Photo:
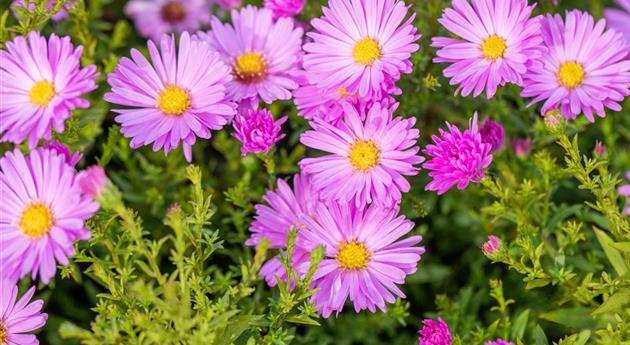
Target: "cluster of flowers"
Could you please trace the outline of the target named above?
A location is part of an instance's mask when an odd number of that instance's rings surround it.
[[[419,332],[420,335],[419,340],[419,345],[452,345],[452,338],[450,330],[447,324],[439,317],[438,320],[427,319],[423,320],[424,327]],[[489,341],[484,343],[484,345],[515,345],[514,343],[501,339],[497,339],[494,341]]]

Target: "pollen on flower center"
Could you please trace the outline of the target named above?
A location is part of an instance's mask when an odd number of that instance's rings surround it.
[[[365,38],[355,44],[352,54],[356,63],[361,64],[368,66],[371,66],[377,59],[381,57],[382,53],[379,44],[376,40],[369,38]]]
[[[367,141],[363,140],[359,140],[353,144],[350,150],[348,157],[352,165],[356,170],[361,171],[367,171],[371,169],[379,163],[380,157],[380,151],[376,145],[370,140]]]
[[[258,52],[250,52],[242,54],[236,58],[233,69],[236,79],[245,83],[249,83],[262,80],[266,75],[268,66],[262,54]]]
[[[340,97],[346,97],[350,95],[350,94],[346,89],[345,87],[341,86],[340,86],[337,91]]]
[[[581,64],[574,62],[566,62],[561,65],[559,70],[557,74],[559,80],[561,84],[567,88],[572,89],[582,84],[585,72]]]
[[[172,24],[180,22],[185,19],[186,15],[186,10],[184,6],[181,2],[177,0],[172,0],[174,1],[169,1],[165,4],[164,4],[160,10],[160,14],[162,19],[166,22]]]
[[[369,263],[370,258],[371,254],[367,249],[363,243],[357,243],[353,241],[348,243],[342,243],[337,254],[336,258],[340,267],[344,269],[352,270],[365,269]]]
[[[4,345],[5,344],[7,343],[7,338],[8,328],[2,320],[0,320],[0,344]]]
[[[48,105],[48,104],[55,95],[56,94],[54,86],[50,81],[42,80],[34,85],[31,89],[29,93],[29,98],[31,103],[35,105],[40,107],[44,107]]]
[[[24,210],[19,221],[19,225],[24,235],[33,238],[38,238],[48,233],[53,224],[53,217],[52,212],[49,207],[39,202],[33,202]]]
[[[187,91],[181,88],[174,85],[170,85],[165,88],[157,99],[157,108],[167,115],[180,115],[182,114],[191,107],[191,102],[189,94]]]
[[[496,35],[492,35],[483,42],[481,46],[484,58],[491,60],[495,60],[504,56],[507,47],[505,39],[502,38]]]

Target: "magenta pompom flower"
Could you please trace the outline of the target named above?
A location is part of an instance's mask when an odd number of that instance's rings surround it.
[[[619,189],[619,193],[623,196],[627,197],[628,200],[627,207],[624,212],[628,215],[630,215],[630,184],[627,184],[622,186]],[[626,174],[626,179],[630,181],[630,172],[629,170]]]
[[[284,137],[284,134],[280,134],[281,126],[287,119],[287,115],[274,122],[272,113],[266,109],[257,110],[249,109],[244,109],[235,118],[233,122],[233,126],[236,132],[232,135],[242,143],[241,152],[244,156],[248,153],[255,153],[255,154],[268,152],[271,147],[277,142]]]
[[[39,276],[42,282],[48,283],[55,274],[57,262],[63,265],[68,265],[68,257],[75,255],[74,241],[90,239],[90,233],[83,223],[98,210],[99,205],[81,192],[75,173],[74,167],[67,163],[65,157],[53,150],[43,149],[34,150],[26,157],[17,149],[0,158],[0,191],[3,201],[0,205],[0,249],[0,276],[11,279],[20,279],[28,274],[34,279]]]
[[[124,109],[113,109],[118,115],[115,119],[121,126],[121,131],[126,137],[131,138],[130,147],[135,148],[153,143],[153,150],[157,151],[163,148],[165,154],[178,147],[181,141],[185,157],[189,162],[192,158],[192,146],[198,137],[206,139],[211,138],[211,130],[219,130],[235,115],[235,105],[225,99],[226,85],[231,79],[229,67],[222,63],[217,54],[211,50],[206,42],[191,39],[186,31],[181,35],[178,51],[173,36],[162,35],[159,48],[151,41],[147,42],[152,64],[136,49],[131,50],[131,58],[122,58],[115,71],[108,76],[108,81],[113,89],[104,96],[108,102],[129,107]]]
[[[124,9],[125,14],[129,16],[134,20],[136,28],[142,36],[158,41],[164,33],[182,33],[185,31],[193,32],[199,29],[203,24],[207,24],[210,20],[210,10],[209,1],[205,0],[130,0],[126,5]]]
[[[481,247],[482,252],[487,256],[492,255],[496,253],[500,250],[501,246],[501,241],[497,236],[491,235],[490,235],[487,240],[487,241],[482,244]]]
[[[419,332],[420,335],[419,340],[419,345],[451,345],[452,341],[451,333],[447,324],[439,317],[437,321],[430,319],[426,319],[422,321],[424,326]]]
[[[36,32],[30,32],[27,39],[19,35],[12,41],[6,43],[6,50],[0,50],[0,122],[1,140],[19,144],[28,139],[29,146],[34,148],[40,139],[51,139],[53,127],[57,132],[64,132],[64,121],[70,117],[74,108],[86,108],[91,104],[80,96],[97,88],[95,82],[97,76],[96,67],[92,65],[80,68],[80,60],[83,48],[73,46],[69,37],[59,37],[53,34],[47,39]]]
[[[255,206],[256,210],[255,220],[250,227],[251,236],[245,243],[251,246],[258,245],[263,238],[269,240],[271,248],[281,249],[286,247],[288,235],[291,229],[300,230],[299,235],[304,227],[301,218],[312,214],[319,201],[319,196],[313,188],[310,177],[304,174],[298,174],[293,176],[293,191],[284,180],[277,179],[277,191],[268,191],[262,199],[269,205],[259,204]],[[261,274],[270,286],[276,286],[276,276],[284,280],[286,275],[285,269],[277,258],[271,258],[261,269]],[[308,259],[308,253],[303,247],[300,239],[296,244],[291,263],[295,266]]]
[[[605,107],[619,112],[622,108],[619,103],[630,93],[630,61],[626,57],[629,46],[620,33],[613,30],[606,30],[605,20],[601,20],[596,23],[590,14],[575,10],[566,13],[566,24],[561,16],[548,14],[542,22],[542,34],[548,51],[541,59],[542,63],[531,68],[525,76],[525,83],[521,96],[526,97],[534,97],[530,105],[544,100],[542,114],[557,108],[566,119],[573,119],[583,113],[589,121],[594,122],[593,112],[600,117],[605,117]]]
[[[318,289],[312,297],[313,302],[323,317],[328,317],[334,312],[338,313],[342,311],[345,301],[349,298],[356,312],[367,309],[374,313],[377,308],[386,312],[386,303],[395,303],[395,296],[405,298],[404,293],[396,286],[404,283],[406,276],[414,273],[425,247],[417,246],[422,239],[419,235],[401,239],[413,229],[414,223],[399,215],[397,208],[385,207],[375,204],[368,207],[357,208],[350,204],[341,205],[334,203],[329,205],[319,205],[316,209],[313,217],[302,217],[306,228],[302,231],[307,248],[312,248],[323,245],[325,249],[325,256],[314,275],[312,287]],[[308,262],[301,264],[306,267]]]
[[[492,152],[496,152],[501,150],[503,146],[505,139],[505,131],[502,125],[490,119],[486,119],[479,131],[483,142],[492,145]]]
[[[321,193],[322,200],[336,200],[342,203],[351,203],[361,206],[374,201],[386,205],[391,205],[400,201],[402,194],[410,189],[410,185],[404,177],[418,174],[419,168],[415,166],[423,161],[423,157],[418,155],[419,148],[415,145],[420,134],[414,127],[415,118],[404,119],[400,117],[392,119],[392,115],[397,105],[387,108],[376,102],[366,114],[345,102],[342,107],[345,114],[343,121],[336,127],[320,119],[315,119],[312,124],[313,130],[301,134],[301,141],[304,145],[329,153],[321,157],[304,159],[299,163],[304,172],[313,176],[313,184]]]
[[[623,9],[618,10],[618,9],[609,8],[604,10],[604,15],[608,22],[609,27],[623,33],[626,40],[630,42],[630,0],[616,0],[617,4]]]
[[[485,345],[514,345],[514,343],[502,339],[498,339],[494,341],[490,341],[483,344]]]
[[[54,21],[59,21],[64,19],[68,17],[68,13],[67,10],[73,8],[75,0],[66,0],[62,7],[50,18]],[[57,3],[57,0],[47,0],[44,7],[46,11],[52,11],[55,7]],[[14,0],[11,7],[14,11],[18,7],[25,8],[25,0]],[[28,12],[34,12],[36,9],[35,0],[30,0],[28,6]]]
[[[478,128],[477,113],[470,122],[470,128],[462,132],[455,126],[447,122],[448,131],[439,130],[440,136],[432,135],[433,144],[428,145],[422,152],[431,158],[423,164],[423,168],[427,169],[432,180],[424,189],[431,191],[436,191],[440,196],[455,185],[461,190],[465,189],[471,182],[478,183],[485,177],[485,170],[491,164],[493,157],[491,153],[493,145],[484,143]]]
[[[225,24],[215,17],[211,20],[212,30],[206,34],[198,33],[200,39],[207,40],[214,49],[219,52],[224,62],[232,67],[233,81],[228,84],[228,97],[235,101],[260,98],[267,103],[272,103],[275,99],[287,100],[291,98],[291,91],[299,86],[295,80],[298,72],[303,30],[296,26],[292,18],[281,18],[276,21],[273,20],[271,10],[248,6],[238,11],[232,10],[232,24]]]
[[[264,7],[269,9],[272,11],[274,20],[282,17],[292,17],[297,15],[302,12],[306,0],[264,0]]]
[[[313,41],[304,45],[305,54],[303,65],[309,78],[319,89],[336,90],[342,87],[352,94],[357,93],[361,98],[381,99],[386,82],[399,80],[401,73],[411,73],[412,66],[409,60],[411,54],[420,48],[415,42],[420,38],[412,24],[415,14],[404,20],[409,8],[402,1],[392,0],[330,0],[328,7],[323,8],[324,17],[312,19],[311,24],[316,30],[307,34]]]
[[[35,286],[31,287],[21,298],[17,299],[18,295],[18,288],[16,284],[9,280],[0,278],[0,344],[5,345],[35,345],[40,344],[36,336],[28,333],[36,330],[42,327],[46,324],[48,315],[40,312],[44,304],[42,300],[30,301],[35,292]]]
[[[542,56],[542,42],[539,19],[530,17],[535,6],[528,6],[527,0],[472,0],[472,7],[468,0],[453,1],[453,8],[446,9],[439,21],[448,31],[462,38],[434,37],[431,46],[439,48],[435,62],[443,62],[452,64],[444,70],[444,75],[450,79],[450,85],[459,85],[456,94],[479,96],[485,90],[488,99],[493,97],[498,87],[510,82],[521,86],[526,69]]]

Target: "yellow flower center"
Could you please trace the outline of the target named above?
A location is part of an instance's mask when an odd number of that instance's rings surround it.
[[[381,57],[382,53],[379,44],[376,40],[369,38],[365,38],[355,44],[352,54],[356,63],[361,64],[368,66],[371,66],[377,59]]]
[[[7,339],[8,327],[6,326],[2,320],[0,320],[0,345],[8,344],[7,343]]]
[[[37,106],[42,107],[47,106],[56,93],[53,84],[46,80],[42,80],[34,85],[31,89],[29,93],[29,98],[31,103]]]
[[[566,62],[561,65],[559,70],[557,74],[559,80],[561,84],[567,88],[572,89],[582,84],[585,72],[581,64],[574,62]]]
[[[160,15],[165,22],[173,24],[180,22],[185,19],[186,15],[186,10],[184,6],[180,1],[174,0],[175,1],[170,1],[163,5],[160,11]]]
[[[182,114],[191,107],[191,102],[190,97],[187,91],[181,88],[174,85],[170,85],[165,88],[157,99],[157,108],[167,115],[180,115]]]
[[[343,98],[344,97],[350,96],[350,93],[342,86],[338,88],[338,92],[339,96]]]
[[[507,47],[506,42],[504,39],[496,35],[492,35],[485,40],[482,44],[482,50],[484,58],[488,60],[495,60],[504,56],[505,51]]]
[[[371,169],[379,163],[380,157],[380,151],[376,145],[370,140],[367,141],[363,140],[359,140],[353,144],[350,150],[348,157],[351,163],[355,170],[362,171],[367,171]]]
[[[49,207],[40,202],[33,202],[24,210],[19,221],[19,225],[24,235],[36,239],[48,233],[53,224],[53,217],[52,212]]]
[[[342,243],[337,254],[336,259],[340,267],[344,269],[353,270],[363,269],[368,266],[371,253],[368,251],[363,243],[350,242],[348,243]]]
[[[268,66],[262,54],[257,52],[250,52],[238,56],[233,66],[233,69],[236,79],[245,83],[249,83],[262,80],[266,75]]]

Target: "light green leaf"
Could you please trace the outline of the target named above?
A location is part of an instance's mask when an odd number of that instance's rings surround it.
[[[618,250],[613,247],[614,241],[604,232],[594,227],[593,229],[603,249],[611,264],[619,276],[623,276],[628,273],[628,270],[621,254]]]

